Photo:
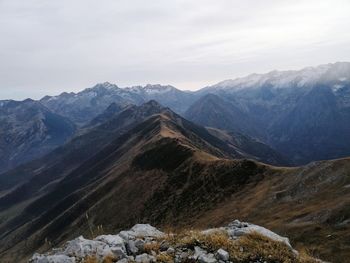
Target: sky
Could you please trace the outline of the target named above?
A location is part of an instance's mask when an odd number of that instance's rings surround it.
[[[116,84],[121,87],[150,84],[169,84],[184,90],[195,90],[224,80],[243,76],[253,73],[262,73],[274,70],[296,69],[339,61],[350,61],[350,0],[344,0],[170,0],[58,0],[0,0],[0,99],[17,99],[32,98],[37,99],[45,95],[55,95],[65,91],[78,91],[106,81]]]

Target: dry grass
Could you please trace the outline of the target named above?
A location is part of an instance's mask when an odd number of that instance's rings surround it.
[[[83,263],[110,263],[117,262],[118,259],[115,256],[111,255],[107,255],[106,257],[101,260],[103,261],[99,260],[96,256],[88,256],[88,257],[84,259]]]
[[[216,231],[208,234],[204,234],[199,231],[185,231],[176,235],[167,235],[165,240],[174,246],[192,248],[195,246],[199,246],[206,249],[208,251],[214,253],[221,248],[225,250],[229,253],[231,261],[238,262],[248,262],[259,259],[262,259],[268,262],[300,263],[315,263],[318,262],[305,251],[302,251],[297,257],[287,245],[282,242],[278,242],[260,234],[255,232],[241,237],[237,240],[230,239],[227,233],[223,231]]]
[[[99,262],[96,256],[88,256],[88,257],[84,259],[83,263],[99,263]]]
[[[156,258],[157,263],[158,262],[169,263],[174,262],[173,256],[172,258],[169,254],[163,252],[163,253],[158,254]]]
[[[118,258],[113,255],[108,255],[103,259],[102,263],[110,263],[117,262]]]
[[[150,253],[151,251],[158,252],[159,252],[160,248],[160,243],[156,241],[149,243],[145,243],[144,246],[144,248],[143,248],[146,253]]]

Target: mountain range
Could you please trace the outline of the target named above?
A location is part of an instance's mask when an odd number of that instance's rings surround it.
[[[296,248],[307,246],[323,259],[341,263],[349,257],[350,245],[347,238],[350,233],[350,158],[350,81],[350,63],[335,63],[298,71],[274,72],[228,81],[194,92],[182,91],[170,86],[150,85],[143,87],[120,88],[110,83],[102,83],[78,93],[65,93],[52,97],[47,96],[39,101],[27,100],[19,102],[9,100],[0,102],[0,152],[2,156],[0,171],[0,262],[24,262],[36,251],[46,252],[49,243],[56,247],[82,234],[86,235],[95,227],[109,233],[143,222],[163,227],[213,227],[229,223],[232,218],[254,222],[290,237]]]

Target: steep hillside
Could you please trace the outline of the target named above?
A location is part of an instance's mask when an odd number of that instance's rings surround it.
[[[275,71],[265,74],[253,74],[243,78],[224,81],[213,86],[205,88],[197,92],[196,95],[215,94],[228,101],[244,112],[247,118],[241,121],[232,121],[232,115],[237,116],[237,109],[233,110],[216,106],[215,111],[211,103],[202,103],[202,108],[198,108],[189,115],[191,120],[200,122],[201,124],[220,128],[224,125],[231,129],[244,128],[249,122],[256,130],[263,131],[256,135],[260,139],[287,156],[290,161],[297,165],[305,164],[311,161],[345,157],[350,155],[350,146],[348,142],[350,138],[350,85],[350,63],[343,62],[318,66],[314,68],[307,68],[297,71]],[[217,119],[214,118],[217,111],[221,112]]]
[[[73,123],[67,119],[52,112],[38,102],[29,99],[24,101],[0,101],[0,173],[15,167],[21,164],[42,156],[57,147],[63,144],[74,135],[76,129]]]
[[[69,173],[54,185],[45,185],[35,192],[31,200],[26,200],[9,209],[2,209],[0,216],[9,215],[0,225],[0,258],[5,262],[9,259],[15,259],[21,262],[35,251],[43,251],[49,248],[48,243],[56,246],[81,234],[88,235],[92,231],[104,231],[108,234],[138,222],[148,222],[158,226],[178,226],[209,227],[228,222],[233,218],[248,219],[292,237],[292,243],[298,245],[310,245],[321,258],[339,262],[347,258],[350,245],[347,239],[349,232],[349,202],[350,198],[349,159],[319,163],[299,168],[278,168],[246,160],[229,160],[232,154],[219,148],[220,140],[212,135],[205,129],[186,121],[167,109],[154,115],[112,141],[102,150]]]
[[[187,119],[204,126],[208,126],[231,131],[238,132],[257,137],[260,133],[260,132],[255,126],[254,122],[249,115],[237,106],[232,102],[226,100],[216,95],[212,94],[207,94],[194,103],[185,113],[184,115]]]
[[[132,106],[126,107],[123,111],[110,115],[108,119],[101,124],[92,127],[88,126],[81,130],[79,130],[79,134],[66,144],[49,153],[41,158],[0,175],[0,190],[5,192],[14,187],[16,187],[15,193],[19,193],[13,202],[11,195],[7,195],[7,199],[0,199],[0,207],[4,206],[8,207],[19,201],[24,200],[32,194],[33,185],[38,189],[48,183],[55,182],[58,178],[62,178],[83,162],[94,155],[104,147],[111,141],[152,115],[160,112],[165,109],[159,104],[154,101],[151,101],[140,106]],[[36,184],[31,184],[33,179]],[[109,115],[106,112],[103,116]],[[110,113],[108,108],[106,111]]]

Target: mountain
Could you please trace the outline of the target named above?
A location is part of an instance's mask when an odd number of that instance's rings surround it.
[[[190,105],[194,102],[196,98],[193,93],[188,91],[184,91],[177,89],[172,86],[150,85],[150,84],[143,87],[141,86],[135,86],[130,88],[126,88],[127,91],[135,93],[140,95],[144,100],[144,101],[155,100],[161,103],[161,104],[170,108],[174,111],[180,114],[184,113],[187,109],[189,105]]]
[[[226,133],[224,131],[208,129],[195,125],[172,112],[155,101],[149,101],[149,102],[139,106],[132,105],[117,113],[105,122],[99,125],[88,127],[79,131],[77,135],[66,144],[56,149],[45,156],[32,162],[12,170],[0,175],[0,194],[3,190],[6,194],[0,199],[0,208],[5,209],[27,199],[33,198],[33,194],[40,189],[46,184],[54,182],[67,175],[76,168],[106,146],[112,141],[122,135],[129,130],[144,121],[150,116],[164,112],[173,116],[184,125],[184,129],[192,128],[198,135],[205,139],[205,143],[201,142],[201,147],[205,147],[209,144],[213,146],[212,150],[219,156],[230,158],[249,158],[262,161],[273,164],[284,164],[285,160],[277,153],[265,145],[245,137]],[[6,192],[15,187],[12,192],[7,193]],[[199,141],[195,137],[190,138]],[[111,112],[108,108],[106,112]]]
[[[19,165],[44,155],[58,146],[63,144],[75,134],[75,125],[67,119],[52,112],[45,107],[39,102],[28,99],[24,101],[0,101],[0,173]]]
[[[183,112],[189,104],[190,104],[195,100],[190,92],[181,91],[171,86],[151,85],[141,86],[137,86],[126,88],[122,88],[110,83],[106,82],[104,83],[98,84],[91,88],[86,89],[78,93],[62,93],[61,95],[52,97],[48,96],[41,99],[41,103],[58,114],[67,117],[77,124],[81,126],[85,125],[100,114],[113,103],[118,104],[120,108],[130,104],[140,105],[150,100],[156,100],[178,112]]]
[[[35,160],[22,166],[16,168],[0,175],[0,191],[7,191],[16,186],[15,191],[8,195],[0,201],[0,207],[12,205],[27,198],[32,197],[31,194],[48,183],[52,183],[66,175],[106,146],[111,141],[133,127],[152,115],[160,112],[165,108],[153,100],[140,106],[130,105],[120,112],[116,112],[116,115],[111,115],[109,119],[101,124],[89,127],[79,130],[77,135],[64,145],[61,146],[41,158]],[[109,107],[105,112],[112,112]],[[105,117],[107,113],[101,114]]]
[[[215,127],[221,129],[242,133],[253,136],[257,137],[259,135],[259,131],[255,128],[255,124],[251,117],[232,101],[228,101],[221,97],[213,94],[207,94],[202,97],[189,107],[189,109],[183,114],[187,119],[204,126]]]
[[[91,88],[86,89],[78,93],[63,93],[57,96],[46,96],[40,100],[41,103],[54,112],[70,119],[78,125],[83,125],[95,118],[97,116],[105,110],[113,103],[123,106],[134,103],[135,101],[139,103],[143,102],[142,98],[135,94],[131,94],[126,91],[123,97],[118,91],[121,90],[115,85],[114,85],[107,82],[102,84],[98,84]]]
[[[87,234],[102,228],[109,234],[138,222],[148,222],[157,226],[194,227],[210,227],[230,221],[235,218],[256,222],[279,232],[288,234],[296,245],[309,244],[323,259],[331,259],[335,262],[340,262],[349,256],[347,238],[349,234],[349,179],[350,159],[315,163],[299,168],[279,168],[249,160],[232,160],[233,156],[241,154],[238,150],[234,150],[221,140],[226,133],[204,128],[187,121],[165,107],[158,112],[150,116],[119,135],[109,138],[104,147],[100,150],[95,146],[96,141],[92,140],[90,144],[95,153],[72,168],[69,163],[74,161],[71,155],[57,166],[64,170],[64,177],[60,176],[45,181],[49,173],[45,173],[45,167],[30,179],[25,188],[8,190],[0,198],[0,259],[5,262],[10,259],[21,263],[34,252],[47,250],[50,243],[55,247],[81,234]],[[109,127],[119,122],[111,121],[101,127],[100,132],[112,131]],[[151,113],[157,104],[152,101],[146,107]],[[114,116],[118,118],[130,107]]]
[[[221,115],[215,121],[215,116],[210,115],[213,110],[213,103],[201,103],[201,99],[187,110],[187,117],[204,125],[221,128],[224,124],[227,128],[237,129],[246,126],[246,121],[234,122],[231,115],[240,116],[237,108],[246,115],[248,123],[262,133],[256,134],[258,138],[286,156],[291,162],[297,165],[304,164],[314,160],[333,159],[348,156],[350,152],[350,145],[347,143],[350,139],[350,82],[350,63],[344,62],[324,65],[313,68],[307,68],[297,71],[275,71],[265,74],[254,74],[234,80],[227,80],[201,90],[196,93],[197,96],[203,96],[207,94],[214,94],[235,105],[235,110],[227,110],[216,103],[215,107],[220,109]]]

